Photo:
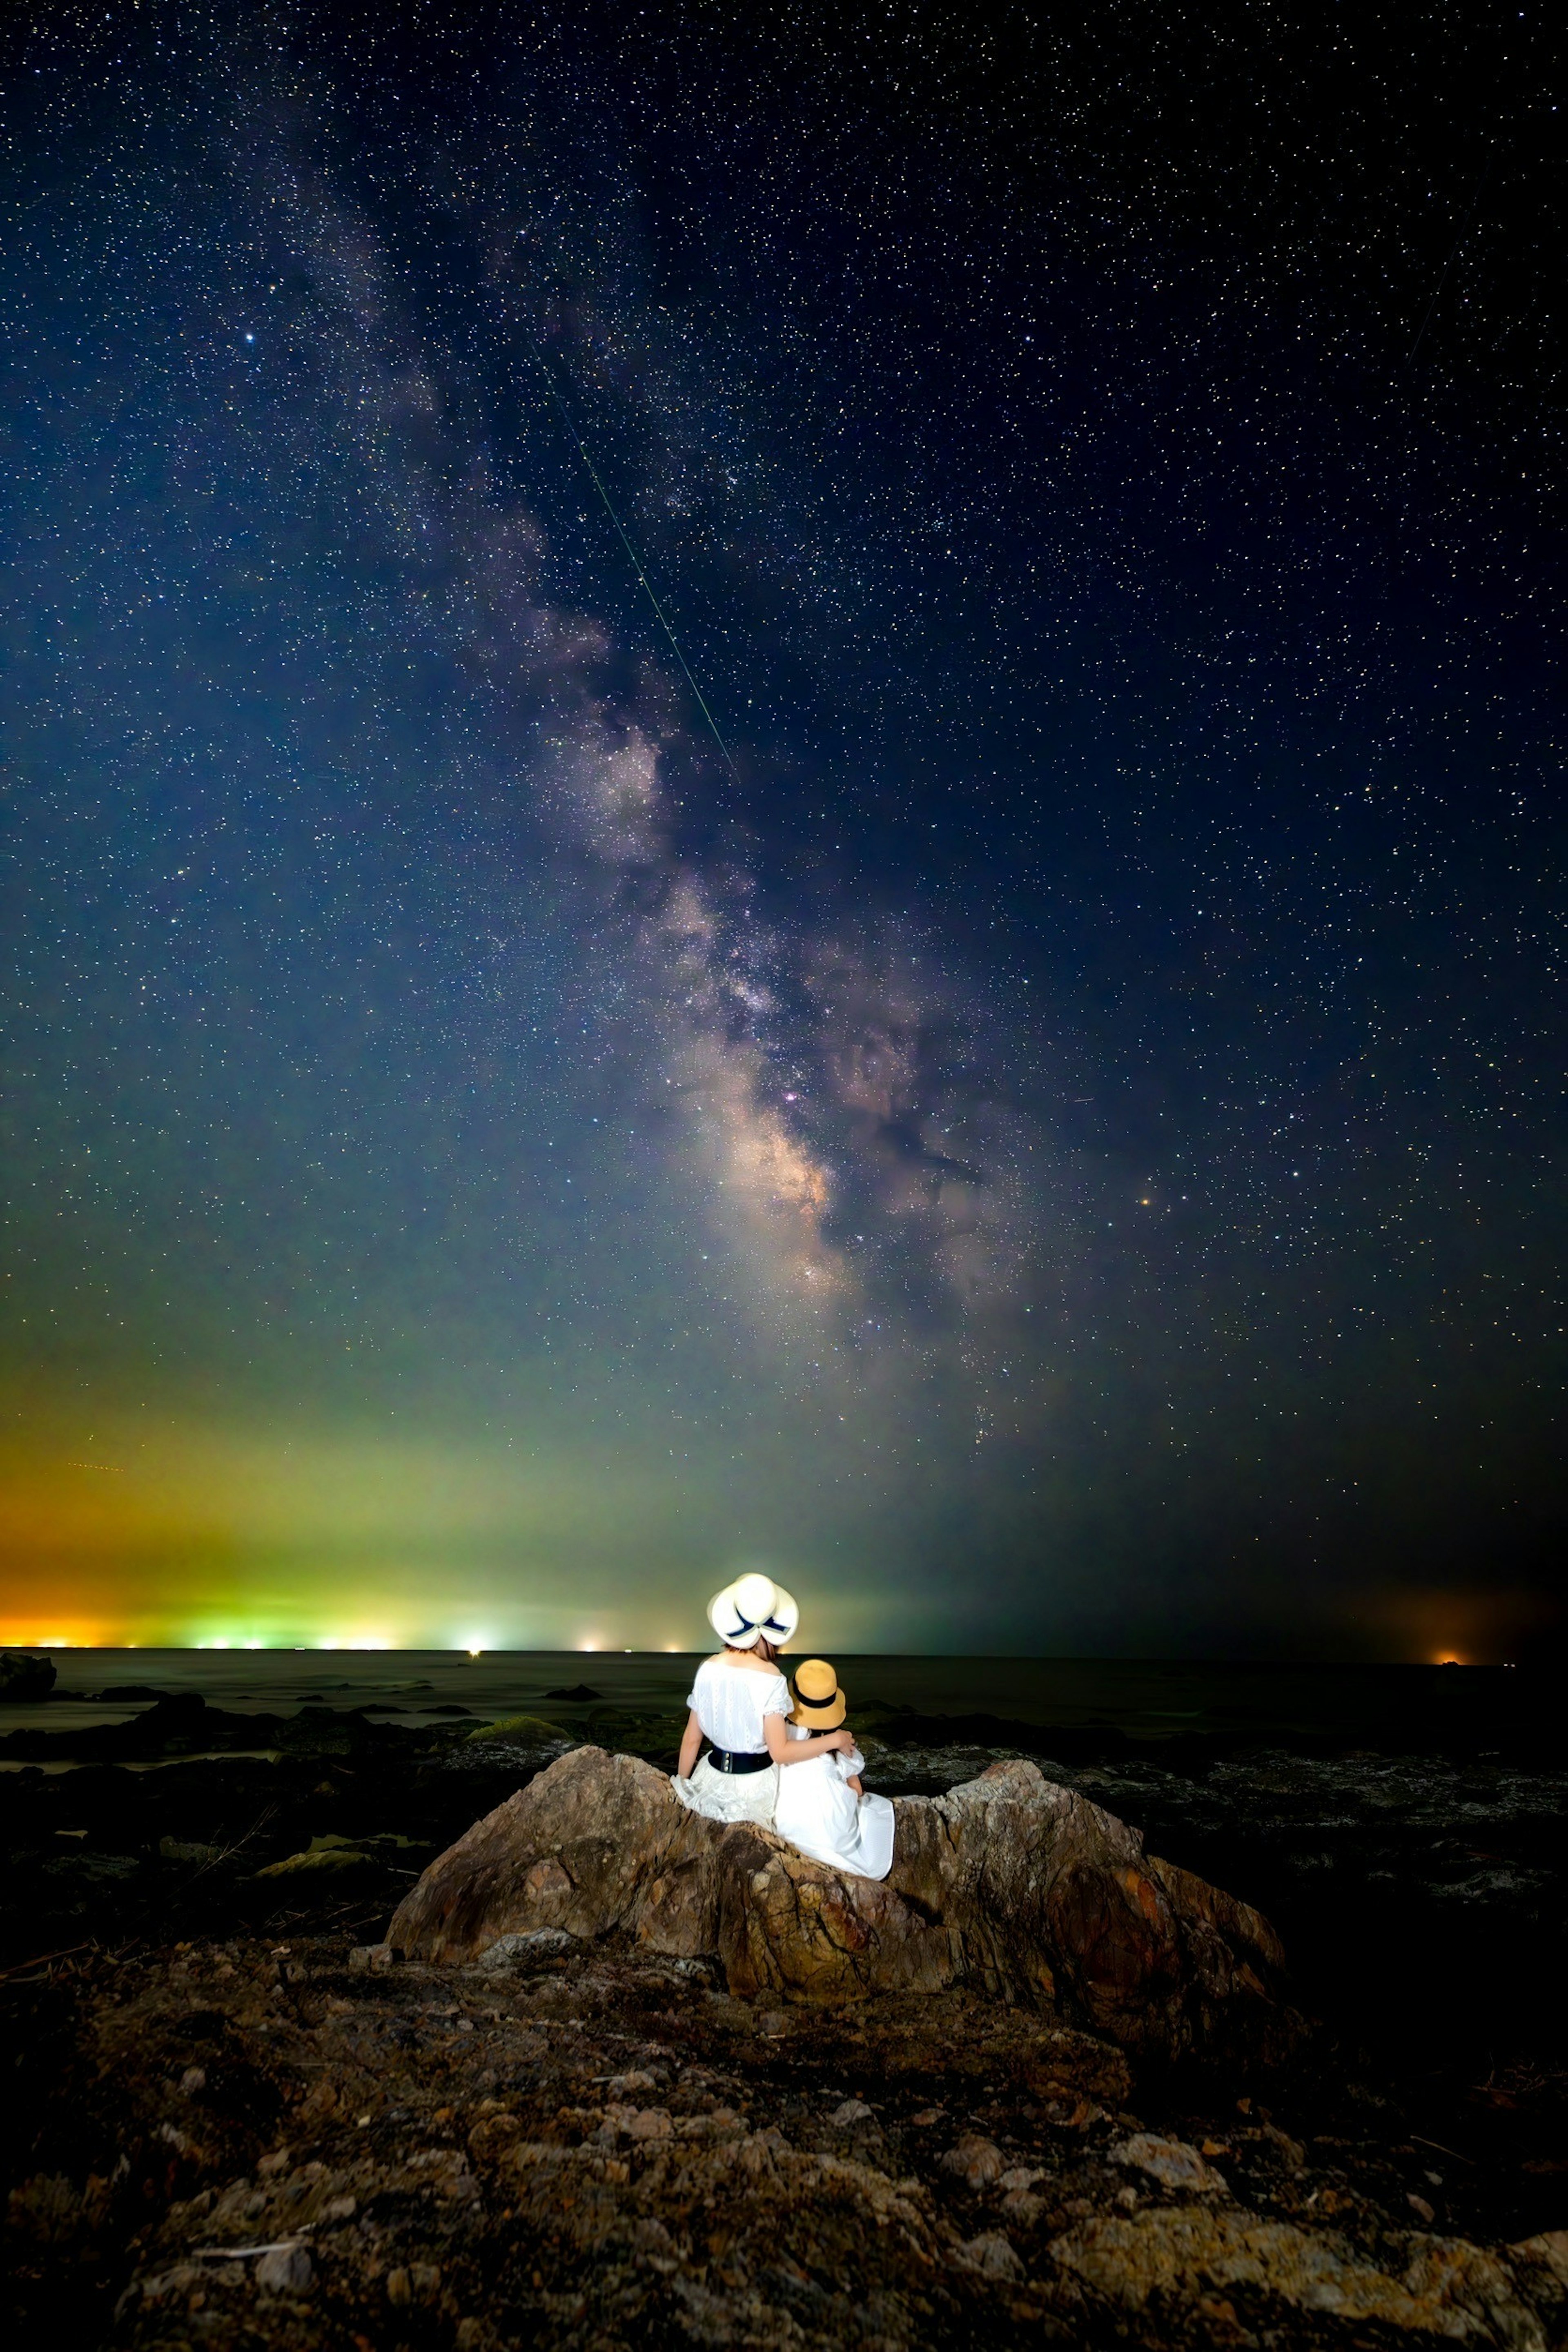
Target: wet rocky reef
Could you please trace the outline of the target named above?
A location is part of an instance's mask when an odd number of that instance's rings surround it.
[[[6,1858],[1,1922],[7,2095],[0,2105],[15,2342],[140,2346],[426,2347],[1075,2344],[1408,2346],[1425,2339],[1542,2348],[1568,2341],[1568,2075],[1562,2030],[1568,1763],[1550,1752],[1337,1753],[1121,1739],[883,1709],[862,1730],[874,1786],[934,1800],[1025,1751],[1045,1778],[1143,1832],[1145,1847],[1267,1914],[1282,1934],[1306,2039],[1252,2050],[1132,2050],[1062,1983],[956,1981],[821,2004],[761,1982],[737,1991],[718,1952],[651,1950],[635,1925],[529,1927],[458,1958],[395,1958],[385,1930],[432,1861],[542,1771],[588,1745],[668,1768],[679,1724],[600,1706],[589,1693],[494,1727],[446,1711],[416,1727],[328,1707],[268,1719],[151,1697],[131,1722],[70,1736],[32,1727],[0,1744]]]

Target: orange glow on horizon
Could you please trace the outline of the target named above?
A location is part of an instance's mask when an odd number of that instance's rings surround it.
[[[563,1453],[542,1471],[504,1451],[436,1436],[411,1445],[375,1430],[256,1429],[103,1419],[97,1433],[106,1462],[95,1465],[79,1430],[56,1432],[35,1414],[38,1426],[0,1436],[0,1640],[21,1649],[455,1649],[473,1654],[531,1646],[577,1647],[584,1569],[603,1580],[589,1602],[612,1613],[590,1638],[594,1649],[621,1648],[637,1618],[621,1612],[626,1526],[655,1523],[671,1475],[665,1467]]]
[[[76,1619],[62,1620],[58,1614],[47,1618],[0,1621],[0,1647],[38,1651],[139,1646],[116,1641],[117,1628],[109,1623]]]

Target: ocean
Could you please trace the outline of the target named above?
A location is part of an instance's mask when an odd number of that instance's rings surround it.
[[[852,1707],[874,1704],[927,1717],[988,1717],[1079,1734],[1104,1733],[1157,1748],[1194,1740],[1289,1748],[1403,1751],[1554,1749],[1563,1744],[1561,1676],[1549,1670],[1509,1667],[1229,1663],[994,1656],[840,1656],[835,1663]],[[597,1703],[657,1714],[681,1707],[700,1654],[548,1652],[367,1652],[73,1649],[48,1652],[58,1669],[57,1694],[45,1704],[0,1705],[0,1732],[45,1728],[55,1734],[129,1718],[153,1702],[131,1692],[198,1692],[213,1706],[274,1715],[305,1706],[371,1709],[383,1721],[415,1725],[440,1711],[463,1708],[480,1720],[529,1711],[576,1726]]]

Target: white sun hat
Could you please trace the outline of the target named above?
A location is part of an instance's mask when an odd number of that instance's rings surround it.
[[[735,1580],[713,1598],[708,1608],[709,1622],[727,1646],[741,1649],[752,1648],[763,1637],[777,1647],[792,1640],[799,1622],[799,1608],[790,1592],[762,1574],[752,1571]]]

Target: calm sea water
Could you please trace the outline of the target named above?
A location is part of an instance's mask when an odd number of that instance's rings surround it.
[[[1561,1675],[1527,1668],[1322,1665],[881,1655],[835,1661],[852,1706],[871,1700],[939,1716],[994,1715],[1043,1727],[1110,1730],[1148,1741],[1199,1733],[1286,1746],[1298,1739],[1385,1748],[1550,1735],[1563,1716]],[[119,1649],[52,1651],[61,1694],[43,1706],[0,1706],[0,1733],[26,1726],[58,1732],[124,1718],[148,1702],[119,1697],[116,1687],[135,1684],[167,1692],[199,1691],[212,1705],[237,1711],[287,1713],[302,1705],[374,1707],[384,1719],[418,1723],[426,1712],[458,1706],[483,1717],[537,1711],[571,1723],[595,1703],[550,1696],[584,1684],[606,1703],[659,1713],[682,1706],[700,1654],[592,1653],[312,1652]]]

